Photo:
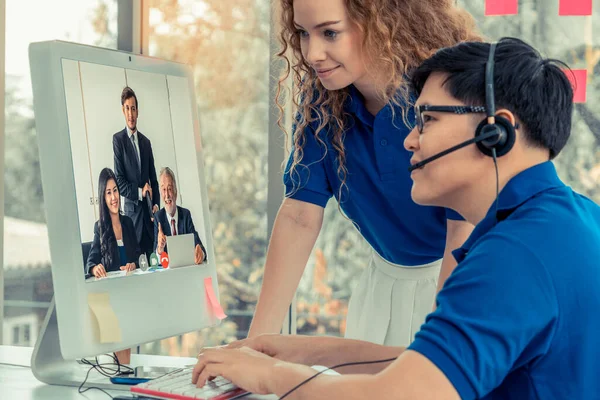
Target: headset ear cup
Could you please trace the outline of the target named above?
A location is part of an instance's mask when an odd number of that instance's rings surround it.
[[[484,140],[476,143],[480,151],[484,154],[491,157],[493,156],[492,149],[496,148],[496,156],[500,157],[508,153],[514,145],[516,137],[515,128],[506,118],[495,116],[495,124],[487,124],[487,117],[479,124],[476,130],[475,137],[477,137],[492,130],[496,130],[498,132],[498,136],[494,136],[488,140]]]

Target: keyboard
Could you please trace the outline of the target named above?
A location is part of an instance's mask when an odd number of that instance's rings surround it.
[[[131,387],[130,392],[147,397],[161,399],[188,400],[232,400],[245,395],[249,393],[234,385],[229,381],[221,377],[217,377],[213,381],[209,381],[203,388],[197,388],[192,382],[192,374],[193,368],[183,368],[147,382],[136,385]]]

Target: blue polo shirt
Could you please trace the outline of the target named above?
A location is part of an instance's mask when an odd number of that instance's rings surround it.
[[[401,107],[395,107],[393,117],[391,105],[386,106],[374,117],[365,107],[361,95],[354,87],[350,85],[350,97],[344,108],[350,119],[344,140],[348,174],[341,200],[338,195],[341,184],[338,174],[337,153],[328,137],[328,131],[325,127],[319,134],[322,145],[314,136],[318,122],[307,126],[301,163],[296,168],[293,174],[289,174],[293,153],[290,157],[284,176],[286,196],[324,207],[333,195],[337,199],[343,211],[355,224],[363,236],[377,253],[390,262],[407,266],[426,264],[442,258],[445,246],[447,218],[461,220],[460,214],[442,208],[420,206],[413,202],[411,196],[412,181],[408,172],[412,153],[405,149],[403,143],[410,130],[403,122]],[[407,119],[411,121],[415,118],[412,109]]]
[[[600,397],[600,207],[587,198],[574,192],[559,180],[552,162],[546,162],[525,170],[510,180],[499,196],[499,221],[496,225],[493,206],[462,247],[454,252],[458,265],[437,297],[437,310],[429,315],[409,348],[427,357],[446,375],[463,399],[591,399]]]

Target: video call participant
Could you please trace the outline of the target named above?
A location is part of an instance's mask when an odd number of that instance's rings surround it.
[[[136,269],[140,254],[140,250],[132,220],[127,216],[121,214],[120,207],[120,195],[115,174],[108,168],[104,168],[100,173],[98,186],[99,208],[99,219],[94,225],[94,236],[87,262],[87,272],[96,277],[106,277],[107,272],[120,270],[129,272]]]
[[[138,101],[134,91],[128,87],[124,87],[121,96],[122,111],[126,122],[126,128],[113,135],[114,166],[118,184],[121,194],[124,198],[124,213],[133,220],[136,236],[142,252],[148,257],[152,252],[152,246],[154,241],[152,223],[153,214],[159,210],[160,198],[152,148],[150,140],[137,130],[137,121],[139,114]],[[148,205],[148,198],[151,204],[151,210]]]
[[[168,166],[161,170],[159,178],[160,184],[160,189],[164,204],[164,208],[159,210],[154,219],[154,238],[155,236],[154,248],[157,254],[161,254],[163,251],[167,252],[166,237],[174,235],[193,233],[195,245],[195,263],[200,264],[206,261],[206,251],[195,228],[190,211],[187,209],[176,205],[178,191],[175,176],[173,172]]]
[[[273,392],[280,396],[315,373],[314,369],[285,361],[331,366],[344,362],[367,361],[399,357],[382,371],[382,364],[363,365],[344,370],[354,375],[316,377],[285,399],[517,399],[596,399],[600,391],[600,350],[598,310],[600,306],[600,207],[561,182],[552,162],[568,141],[572,127],[573,91],[562,63],[542,57],[536,50],[518,39],[501,39],[494,52],[493,44],[468,42],[437,52],[412,74],[412,85],[417,93],[416,126],[405,140],[405,146],[412,154],[412,197],[418,204],[452,208],[476,225],[471,237],[453,254],[459,263],[437,296],[437,309],[429,315],[408,349],[379,346],[364,342],[322,337],[265,336],[240,343],[251,348],[208,350],[200,355],[193,379],[199,386],[210,375],[222,375],[244,389],[257,392]],[[456,146],[461,149],[434,157]]]

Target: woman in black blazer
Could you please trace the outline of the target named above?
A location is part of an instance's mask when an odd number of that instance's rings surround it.
[[[98,277],[106,277],[108,271],[134,271],[137,267],[138,259],[141,253],[132,219],[120,213],[120,196],[115,174],[110,168],[104,168],[100,173],[98,189],[99,203],[99,219],[94,226],[94,237],[86,265],[88,274]]]

